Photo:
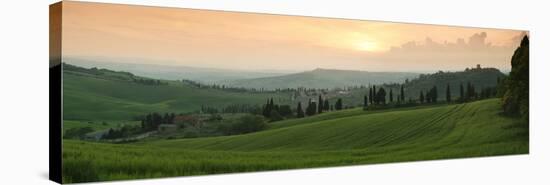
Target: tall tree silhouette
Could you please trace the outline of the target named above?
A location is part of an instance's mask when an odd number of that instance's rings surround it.
[[[465,99],[464,94],[464,88],[462,83],[460,83],[460,101],[464,101],[464,97]]]
[[[522,40],[520,45],[515,51],[512,57],[511,62],[512,69],[506,81],[506,90],[502,98],[504,112],[509,115],[520,115],[528,124],[529,116],[529,39],[526,34]]]
[[[421,104],[424,103],[424,97],[425,99],[423,92],[424,91],[420,91],[419,100]]]
[[[402,84],[400,90],[401,102],[405,102],[405,97],[404,88]]]
[[[368,99],[366,95],[365,94],[364,99],[363,107],[365,110],[368,106]]]
[[[386,92],[384,88],[382,87],[381,86],[376,96],[376,104],[385,104],[386,102]]]
[[[324,102],[321,95],[319,95],[318,98],[318,106],[317,110],[319,114],[323,112],[324,108],[323,109],[323,104]]]
[[[393,92],[391,88],[389,94],[389,99],[390,103],[393,103]]]
[[[302,108],[301,102],[298,102],[297,109],[297,117],[299,118],[303,118],[305,116],[304,113],[303,109]]]
[[[378,104],[377,96],[379,96],[377,94],[376,87],[377,86],[373,85],[373,102],[376,104]]]
[[[338,99],[335,105],[335,109],[338,110],[342,110],[343,106],[343,103],[341,98],[338,98]]]
[[[373,88],[369,87],[369,103],[372,104],[373,104],[373,94],[372,89]]]
[[[446,99],[447,103],[450,103],[451,101],[451,97],[450,86],[451,85],[447,84],[446,89]]]

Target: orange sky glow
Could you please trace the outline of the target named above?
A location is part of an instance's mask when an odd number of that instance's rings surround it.
[[[491,29],[368,21],[246,13],[138,6],[64,1],[63,6],[63,56],[99,60],[108,58],[112,61],[128,63],[139,63],[252,70],[310,70],[316,68],[346,69],[372,71],[414,71],[459,70],[479,64],[504,70],[510,70],[510,59],[521,38],[528,32],[517,30]]]

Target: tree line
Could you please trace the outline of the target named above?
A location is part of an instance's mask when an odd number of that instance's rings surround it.
[[[389,93],[382,87],[377,88],[375,85],[369,87],[368,95],[364,95],[363,102],[363,109],[366,110],[380,109],[389,108],[395,106],[397,107],[402,106],[414,106],[418,104],[423,104],[427,103],[430,104],[439,102],[439,92],[437,86],[433,86],[427,90],[420,90],[419,94],[417,99],[409,98],[407,102],[405,99],[405,90],[403,85],[400,86],[398,95],[394,96],[393,89],[390,88]],[[460,94],[458,98],[454,99],[452,97],[451,85],[447,84],[445,90],[445,102],[450,103],[454,102],[461,103],[490,98],[497,96],[497,87],[487,87],[483,88],[478,92],[473,84],[468,81],[465,88],[463,83],[459,83]],[[497,81],[501,81],[499,78]]]
[[[142,117],[140,121],[140,126],[125,125],[120,128],[110,128],[102,137],[102,139],[113,139],[122,138],[157,130],[159,125],[164,124],[174,124],[174,119],[177,115],[174,113],[165,113],[164,115],[154,112],[156,113],[149,113]]]
[[[292,109],[290,105],[279,105],[274,103],[273,98],[268,99],[265,105],[263,105],[262,112],[263,116],[271,121],[277,121],[292,117],[301,118],[308,116],[312,116],[317,114],[321,114],[325,112],[336,110],[341,110],[344,108],[343,103],[341,98],[338,98],[334,104],[330,103],[329,99],[322,97],[324,96],[319,95],[317,101],[310,98],[307,103],[307,106],[303,107],[302,102],[298,102],[296,108]]]

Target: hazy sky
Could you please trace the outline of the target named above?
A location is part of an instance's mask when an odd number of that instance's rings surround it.
[[[479,64],[506,70],[510,69],[510,58],[524,33],[524,31],[456,27],[397,23],[289,16],[166,8],[75,2],[65,1],[63,5],[63,55],[98,60],[108,59],[128,63],[144,63],[255,70],[310,70],[316,68],[348,69],[372,71],[412,71],[459,70]]]

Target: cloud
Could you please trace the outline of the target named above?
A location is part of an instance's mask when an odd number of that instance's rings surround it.
[[[390,48],[389,52],[392,53],[420,52],[454,52],[452,53],[461,52],[479,52],[496,51],[509,48],[509,46],[496,46],[489,42],[486,42],[488,35],[486,32],[479,32],[481,33],[476,33],[468,37],[467,41],[463,38],[458,38],[455,42],[451,42],[445,41],[441,43],[434,41],[428,36],[423,42],[411,41],[405,43],[400,46],[395,46]],[[518,43],[521,39],[521,36],[520,39],[516,39]]]
[[[520,43],[524,36],[527,36],[525,35],[529,36],[528,33],[529,32],[521,32],[521,33],[511,38],[510,41],[513,43]]]
[[[366,61],[375,61],[381,66],[393,66],[394,69],[400,69],[400,66],[412,66],[407,68],[407,70],[439,69],[442,70],[462,70],[467,67],[471,67],[480,64],[484,67],[494,67],[505,70],[509,69],[509,61],[514,49],[516,48],[520,40],[515,37],[523,38],[520,36],[515,36],[512,43],[504,45],[494,45],[486,40],[490,36],[485,32],[478,32],[466,38],[458,38],[453,42],[446,41],[440,42],[435,41],[429,37],[426,38],[422,41],[409,41],[399,46],[392,47],[389,51],[377,55],[373,55],[366,57]]]

